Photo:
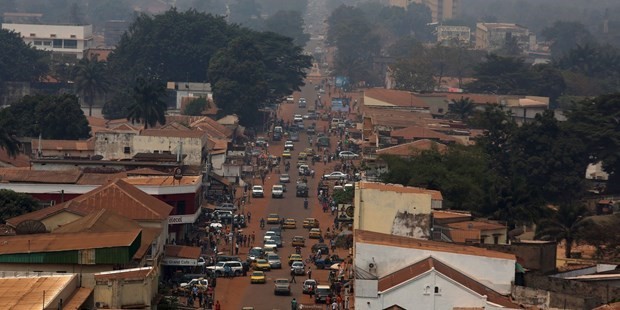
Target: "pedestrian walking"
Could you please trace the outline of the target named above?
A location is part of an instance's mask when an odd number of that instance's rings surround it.
[[[294,272],[291,272],[291,278],[290,282],[292,283],[296,283],[296,276]]]
[[[338,310],[338,305],[336,301],[334,300],[331,305],[331,309],[334,310]]]
[[[307,272],[308,278],[308,279],[312,279],[312,272],[311,267],[309,267]]]
[[[298,307],[296,299],[294,297],[291,302],[291,309],[293,310],[297,310],[297,308],[298,310],[297,305]]]
[[[239,245],[237,242],[235,245],[235,255],[238,255],[239,251]]]
[[[251,221],[251,213],[249,210],[247,213],[247,218],[249,224]]]
[[[215,310],[221,310],[221,306],[219,300],[217,300],[215,306]]]

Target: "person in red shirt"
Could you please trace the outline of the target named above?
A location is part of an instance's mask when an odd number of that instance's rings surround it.
[[[221,306],[219,302],[219,301],[220,300],[216,301],[215,308],[215,310],[221,310]]]

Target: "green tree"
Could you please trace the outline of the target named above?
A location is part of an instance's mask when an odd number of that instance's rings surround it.
[[[514,94],[523,95],[528,94],[528,90],[530,86],[530,82],[532,75],[522,58],[504,57],[494,54],[489,54],[484,62],[479,64],[475,69],[474,77],[476,81],[466,85],[466,89],[470,92],[477,92],[499,94]]]
[[[40,77],[47,73],[49,69],[45,58],[48,53],[37,50],[33,47],[26,45],[19,34],[5,29],[0,29],[0,90],[6,81],[16,81],[25,82],[38,81]]]
[[[304,32],[304,25],[303,18],[299,11],[278,11],[264,21],[264,30],[274,32],[284,36],[292,38],[294,43],[295,44],[303,47],[310,40],[310,35]]]
[[[466,120],[474,113],[475,107],[473,100],[468,97],[461,97],[459,100],[452,99],[449,106],[449,111],[453,114],[457,116],[461,120]]]
[[[404,59],[397,62],[393,67],[394,69],[393,74],[396,84],[396,89],[418,92],[426,92],[433,91],[436,84],[433,73],[434,71],[431,63],[426,58],[422,57],[418,58],[414,58]]]
[[[121,119],[126,118],[129,113],[129,107],[128,103],[132,102],[132,90],[124,88],[113,92],[113,96],[103,104],[102,113],[105,119],[109,120],[116,119]]]
[[[3,149],[9,156],[14,158],[19,152],[21,143],[20,143],[15,134],[15,130],[16,126],[14,118],[11,113],[9,109],[2,109],[0,112],[0,149]]]
[[[576,204],[567,204],[565,205],[561,205],[557,211],[555,211],[551,218],[544,219],[539,222],[535,236],[536,239],[545,240],[550,240],[559,242],[564,241],[565,243],[565,258],[571,258],[573,244],[581,239],[580,231],[583,226],[585,217],[588,213],[586,208],[582,205]]]
[[[141,77],[137,78],[133,88],[133,101],[128,110],[127,120],[134,122],[143,123],[145,129],[156,126],[158,123],[162,125],[166,123],[165,112],[167,108],[164,100],[162,99],[166,96],[164,83],[155,78],[146,78]]]
[[[6,220],[11,218],[35,211],[41,208],[38,203],[36,199],[29,195],[15,192],[11,190],[4,189],[0,189],[0,219],[4,223],[6,223]]]
[[[97,94],[104,94],[110,89],[110,83],[107,77],[106,67],[106,63],[95,59],[91,60],[86,57],[79,62],[75,68],[75,89],[84,96],[84,100],[87,104],[89,108],[89,116],[92,116],[92,108]]]
[[[580,140],[588,151],[588,160],[593,163],[602,162],[604,170],[609,174],[609,179],[607,183],[607,190],[612,193],[620,192],[620,93],[604,95],[591,99],[586,99],[574,104],[567,113],[570,128]]]
[[[183,115],[187,115],[200,116],[205,110],[208,105],[208,102],[206,98],[200,97],[189,102],[185,107],[183,111]]]
[[[268,97],[269,89],[265,77],[265,69],[264,65],[261,61],[262,55],[252,40],[242,37],[233,40],[227,48],[222,50],[215,55],[209,67],[209,74],[213,82],[214,100],[223,113],[228,114],[237,114],[240,118],[240,122],[244,124],[255,124],[260,120],[255,117],[259,108],[265,101]]]
[[[565,54],[578,45],[582,45],[595,42],[594,38],[584,25],[578,22],[570,21],[557,21],[551,26],[543,29],[542,34],[545,39],[551,42],[551,52],[553,58],[558,58]]]

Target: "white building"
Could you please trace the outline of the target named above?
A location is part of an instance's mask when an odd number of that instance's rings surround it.
[[[167,88],[176,92],[176,109],[182,110],[183,106],[193,100],[201,97],[211,101],[213,100],[213,95],[211,85],[210,83],[181,82],[167,82]]]
[[[21,24],[3,23],[1,28],[19,33],[26,44],[29,44],[37,49],[48,51],[65,56],[75,57],[77,59],[82,59],[84,51],[93,46],[93,29],[92,25],[55,25],[33,24]]]
[[[461,44],[468,45],[471,40],[471,29],[466,26],[453,26],[441,25],[437,27],[437,42],[447,45],[454,45]]]
[[[514,255],[473,247],[410,238],[360,230],[356,230],[354,237],[355,299],[355,309],[452,309],[457,308],[516,309],[520,307],[509,299],[511,284],[514,280],[516,259]]]

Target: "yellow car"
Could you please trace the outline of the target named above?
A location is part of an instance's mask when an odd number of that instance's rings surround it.
[[[296,229],[296,220],[291,218],[287,218],[284,223],[283,226],[283,228],[288,229]]]
[[[307,148],[303,151],[309,156],[314,156],[315,154],[315,150],[312,148]]]
[[[322,234],[322,232],[320,228],[313,228],[309,231],[309,235],[308,238],[313,239],[320,239]]]
[[[303,262],[303,259],[301,255],[299,254],[290,254],[289,257],[288,263],[290,267],[295,261],[299,261]]]
[[[306,160],[307,158],[307,154],[304,152],[300,152],[298,155],[298,160]]]
[[[306,228],[318,228],[319,226],[319,222],[317,219],[313,218],[306,218],[303,223],[303,227]]]
[[[263,259],[257,259],[254,263],[254,270],[257,271],[270,271],[271,269],[270,265],[267,260]]]
[[[284,150],[283,154],[282,152],[282,157],[284,158],[288,158],[290,159],[292,155],[291,154],[290,150]]]
[[[270,224],[279,224],[280,222],[280,216],[277,214],[269,214],[267,218],[267,223]]]
[[[305,247],[305,239],[301,236],[295,236],[294,238],[293,236],[292,245],[294,247],[298,246],[302,247]]]
[[[253,271],[250,277],[251,278],[251,282],[252,284],[257,283],[266,283],[266,277],[264,272],[262,271]]]

